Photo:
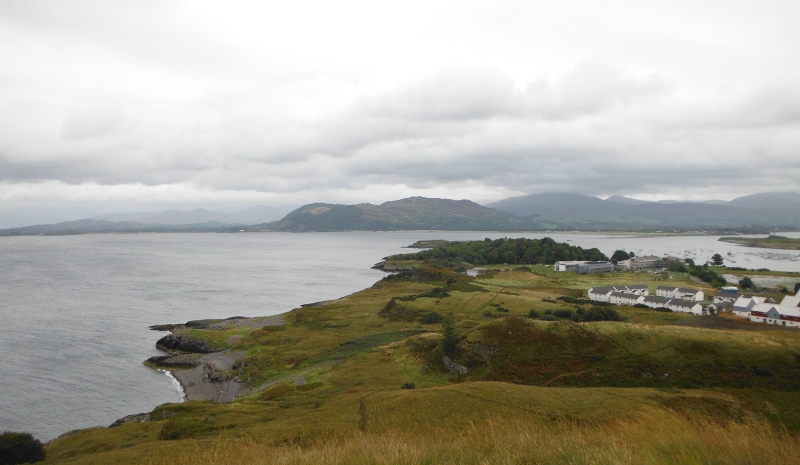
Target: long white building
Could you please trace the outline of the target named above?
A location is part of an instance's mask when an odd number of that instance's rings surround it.
[[[668,308],[673,311],[691,313],[702,316],[703,308],[698,302],[691,300],[653,296],[649,296],[649,289],[644,285],[630,286],[596,287],[588,290],[587,295],[590,300],[620,305],[631,305],[642,304],[652,308]]]
[[[740,297],[734,302],[733,311],[734,314],[750,321],[792,327],[800,327],[800,291],[794,296],[787,296],[783,298],[780,304],[775,303],[772,299],[760,296],[744,295]]]

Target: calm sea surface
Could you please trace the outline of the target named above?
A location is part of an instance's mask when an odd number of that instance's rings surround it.
[[[616,249],[634,250],[638,254],[673,255],[703,261],[720,252],[730,265],[800,272],[800,252],[751,249],[720,242],[712,236],[633,237],[586,234],[443,233],[439,232],[351,233],[172,234],[98,235],[0,238],[0,417],[0,430],[30,431],[43,440],[51,439],[68,430],[108,424],[125,415],[148,411],[160,403],[180,401],[180,392],[167,375],[142,366],[145,359],[158,353],[153,345],[164,333],[149,331],[148,325],[185,322],[192,319],[271,315],[285,312],[305,303],[341,297],[372,285],[384,274],[369,267],[388,254],[409,252],[401,248],[420,239],[462,240],[505,237],[549,237],[585,247],[597,247],[609,256]]]

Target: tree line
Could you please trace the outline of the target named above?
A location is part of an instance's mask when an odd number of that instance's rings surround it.
[[[449,242],[441,246],[411,254],[394,255],[391,259],[441,260],[462,261],[475,265],[496,264],[552,264],[557,261],[572,260],[581,260],[592,261],[609,260],[606,256],[596,248],[586,249],[565,243],[559,243],[548,237],[540,239],[528,239],[522,238],[512,239],[504,238],[494,240],[487,238],[482,241]]]

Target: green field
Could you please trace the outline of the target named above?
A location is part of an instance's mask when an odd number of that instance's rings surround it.
[[[629,307],[602,307],[616,311],[623,321],[577,322],[556,314],[586,314],[594,306],[577,299],[572,304],[558,298],[581,298],[592,285],[647,284],[653,295],[658,285],[698,287],[680,274],[617,273],[587,276],[554,272],[546,265],[499,267],[475,278],[447,270],[417,265],[417,269],[383,279],[370,288],[324,305],[298,308],[286,314],[284,325],[253,330],[192,330],[187,334],[248,355],[231,374],[247,384],[251,393],[225,405],[198,401],[158,406],[148,422],[78,431],[49,445],[47,463],[103,464],[114,463],[184,464],[297,463],[364,464],[673,463],[800,463],[800,404],[800,331],[749,326],[741,331],[688,327],[698,316]],[[445,370],[443,354],[467,372]]]

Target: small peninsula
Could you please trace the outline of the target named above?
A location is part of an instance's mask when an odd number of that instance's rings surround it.
[[[783,236],[775,235],[771,235],[767,237],[751,238],[753,237],[740,237],[736,236],[730,237],[721,237],[719,241],[729,242],[748,247],[796,250],[800,250],[800,239],[796,238],[790,238]]]

